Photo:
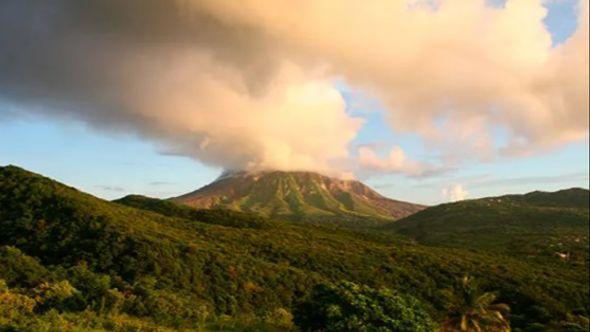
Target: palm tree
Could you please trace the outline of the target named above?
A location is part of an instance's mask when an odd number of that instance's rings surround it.
[[[487,292],[481,293],[474,284],[472,278],[465,276],[461,280],[458,294],[454,294],[452,303],[449,309],[449,316],[441,325],[441,330],[445,332],[458,331],[472,331],[481,332],[485,331],[496,332],[508,332],[511,330],[507,315],[510,310],[508,305],[500,303],[494,303],[498,297],[495,293]]]

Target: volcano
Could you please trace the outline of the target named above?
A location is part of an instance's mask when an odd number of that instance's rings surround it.
[[[312,172],[301,172],[271,171],[249,172],[240,171],[238,172],[226,172],[215,181],[193,192],[171,199],[172,201],[196,208],[224,208],[241,211],[258,213],[268,217],[294,219],[350,219],[359,218],[390,219],[399,219],[422,210],[426,206],[391,199],[387,198],[357,180],[343,180],[326,176]]]

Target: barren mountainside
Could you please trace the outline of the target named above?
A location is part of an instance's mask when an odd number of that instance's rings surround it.
[[[426,208],[421,205],[390,199],[385,197],[358,181],[337,179],[310,172],[298,172],[266,171],[264,172],[240,172],[226,173],[210,184],[190,193],[170,199],[173,201],[197,208],[208,208],[221,207],[235,210],[256,212],[268,216],[295,219],[303,219],[311,217],[336,217],[343,218],[366,217],[396,219],[405,217]]]

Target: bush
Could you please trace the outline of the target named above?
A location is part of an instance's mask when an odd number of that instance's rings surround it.
[[[22,316],[31,315],[36,305],[36,301],[30,297],[16,293],[15,293],[8,289],[4,280],[0,279],[0,327],[9,322]]]
[[[68,308],[68,302],[78,291],[66,280],[54,283],[43,282],[33,290],[34,297],[39,303],[42,310],[51,308],[64,309]]]
[[[287,310],[283,308],[277,308],[272,311],[267,313],[265,317],[265,323],[271,324],[289,329],[293,327],[293,315]]]
[[[295,323],[304,331],[406,331],[410,332],[431,331],[435,330],[435,325],[429,315],[418,301],[410,296],[401,294],[385,288],[377,290],[366,286],[344,281],[336,284],[320,284],[314,287],[308,299],[298,305],[294,313]]]
[[[12,246],[0,246],[0,278],[4,279],[5,282],[12,287],[16,285],[19,286],[34,286],[48,277],[49,273],[37,260],[24,254],[18,249]]]

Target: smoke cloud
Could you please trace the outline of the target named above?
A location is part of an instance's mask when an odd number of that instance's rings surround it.
[[[347,113],[345,101],[333,83],[336,78],[381,100],[387,107],[387,117],[393,131],[418,133],[430,148],[441,151],[452,159],[475,155],[482,159],[531,153],[588,137],[588,3],[581,0],[578,30],[569,40],[553,48],[550,35],[542,23],[546,13],[542,0],[509,0],[502,6],[487,5],[485,1],[465,0],[442,1],[266,0],[223,1],[213,0],[126,0],[79,1],[71,0],[35,1],[4,0],[0,4],[0,100],[30,112],[85,122],[100,130],[132,132],[156,142],[164,152],[189,156],[208,164],[230,169],[304,169],[331,172],[352,162],[371,168],[413,174],[425,168],[422,163],[407,160],[397,146],[385,161],[366,149],[356,157],[349,153],[350,144],[364,121]],[[506,134],[501,143],[491,137],[496,127]]]

